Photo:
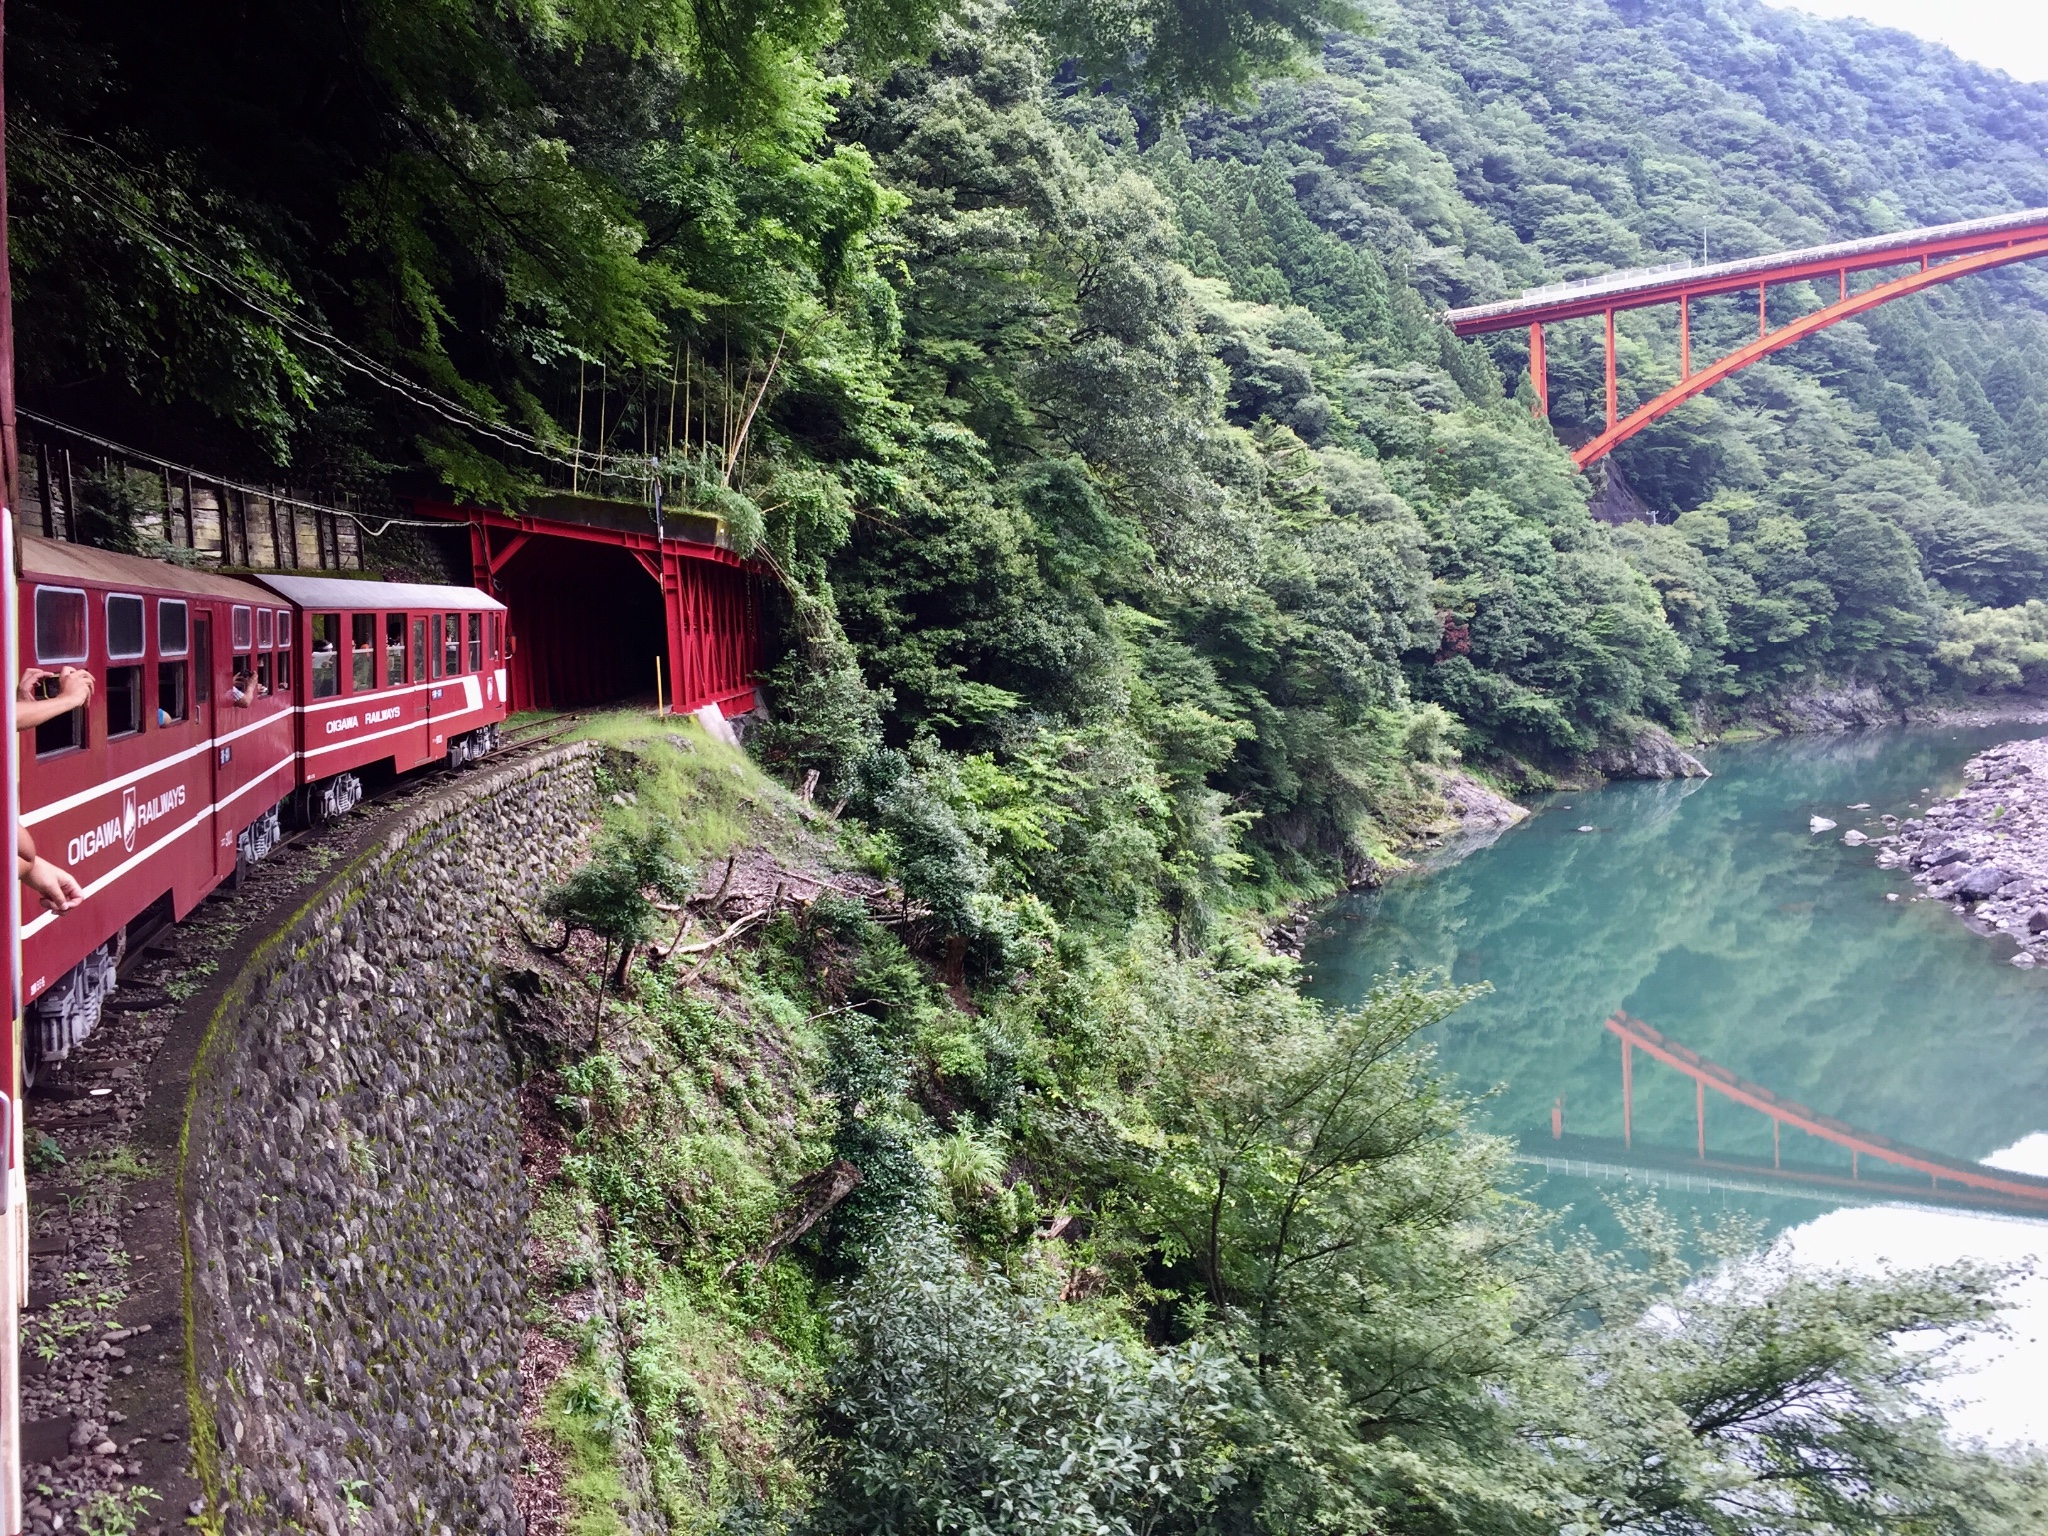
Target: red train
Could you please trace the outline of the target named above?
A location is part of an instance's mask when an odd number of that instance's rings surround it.
[[[494,750],[507,709],[505,605],[472,588],[285,576],[238,578],[62,543],[21,541],[20,650],[23,666],[87,668],[96,680],[90,704],[23,733],[20,749],[20,818],[42,855],[73,874],[87,899],[68,913],[24,912],[22,948],[26,1070],[63,1057],[96,1026],[132,925],[147,915],[181,919],[211,891],[275,849],[289,827],[342,815],[363,797],[365,773],[397,773],[442,760],[457,768]]]

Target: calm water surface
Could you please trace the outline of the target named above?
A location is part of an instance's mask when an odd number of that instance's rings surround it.
[[[1529,821],[1464,859],[1337,907],[1307,953],[1312,990],[1335,1002],[1353,1002],[1387,971],[1426,970],[1493,987],[1436,1032],[1441,1062],[1468,1092],[1490,1094],[1478,1111],[1491,1130],[1547,1132],[1557,1099],[1570,1133],[1621,1135],[1620,1048],[1602,1021],[1619,1007],[1740,1075],[1853,1124],[1950,1154],[2048,1173],[2048,971],[2013,968],[2009,941],[1982,939],[1872,855],[1839,841],[1852,825],[1879,835],[1878,814],[1910,815],[1959,786],[1962,763],[1986,746],[2036,729],[1877,731],[1726,747],[1707,756],[1713,780],[1630,784],[1547,799]],[[1791,1253],[1829,1264],[1928,1263],[1972,1255],[2010,1260],[2048,1252],[2048,1225],[1975,1215],[1830,1207],[1816,1201],[1719,1193],[1704,1200],[1751,1210]],[[2023,1384],[2048,1377],[2048,1284],[2020,1286],[2015,1339],[1987,1353],[1957,1420],[1973,1433],[2048,1441],[2048,1402]],[[1692,1082],[1637,1055],[1634,1128],[1637,1140],[1690,1149],[1695,1135]],[[1716,1151],[1769,1155],[1769,1121],[1710,1096],[1707,1139]],[[1608,1231],[1598,1188],[1554,1177],[1533,1185],[1534,1196]],[[1787,1131],[1786,1157],[1830,1162],[1833,1150]],[[1816,813],[1841,825],[1816,837],[1807,828]],[[1701,1198],[1665,1194],[1680,1209]]]

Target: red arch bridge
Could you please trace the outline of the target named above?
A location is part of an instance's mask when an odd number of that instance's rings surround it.
[[[1449,311],[1444,318],[1458,336],[1467,337],[1528,326],[1531,375],[1540,416],[1548,416],[1549,402],[1544,326],[1550,322],[1605,316],[1605,430],[1572,453],[1582,469],[1682,403],[1743,368],[1822,329],[1928,287],[2048,254],[2048,208],[1719,263],[1625,271],[1526,292],[1519,298]],[[1619,415],[1615,317],[1620,311],[1674,303],[1679,311],[1680,380],[1623,419]],[[1692,302],[1703,297],[1755,292],[1758,318],[1758,339],[1703,368],[1694,369],[1691,342]],[[1772,331],[1765,306],[1769,286],[1800,282],[1835,286],[1836,300]],[[1859,288],[1854,278],[1876,273],[1876,282]]]
[[[1561,1101],[1553,1108],[1550,1138],[1523,1137],[1521,1157],[1552,1171],[1586,1176],[1625,1176],[1693,1188],[1741,1189],[1855,1201],[1901,1200],[2048,1219],[2048,1180],[1994,1168],[1904,1143],[1821,1113],[1742,1078],[1625,1013],[1617,1011],[1604,1026],[1621,1040],[1622,1140],[1565,1135]],[[1696,1138],[1693,1155],[1638,1144],[1633,1134],[1635,1053],[1639,1051],[1691,1078],[1695,1088]],[[1708,1093],[1768,1117],[1773,1130],[1770,1161],[1709,1152],[1706,1133]],[[1849,1169],[1785,1160],[1781,1134],[1788,1127],[1849,1153]]]

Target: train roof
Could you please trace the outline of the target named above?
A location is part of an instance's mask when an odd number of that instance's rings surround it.
[[[505,604],[477,589],[463,586],[369,581],[327,577],[309,577],[257,574],[252,579],[302,607],[347,609],[504,610]]]
[[[28,537],[17,542],[22,570],[28,576],[193,593],[250,602],[261,601],[264,595],[248,581],[206,570],[44,538]]]

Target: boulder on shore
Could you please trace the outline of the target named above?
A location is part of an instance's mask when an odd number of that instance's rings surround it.
[[[1625,734],[1603,743],[1588,755],[1587,764],[1604,777],[1620,779],[1684,779],[1712,777],[1710,771],[1695,757],[1682,749],[1667,730],[1648,722],[1630,721],[1624,728]]]
[[[2006,871],[1995,866],[1986,865],[1971,869],[1955,883],[1952,894],[1966,900],[1981,900],[1993,895],[2011,878]]]

